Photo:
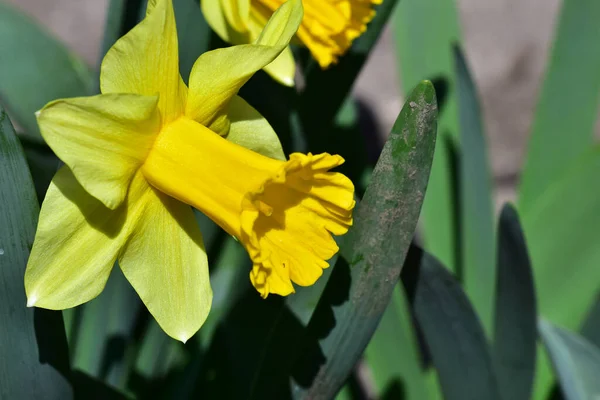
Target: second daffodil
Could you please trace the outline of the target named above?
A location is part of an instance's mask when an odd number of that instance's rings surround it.
[[[199,57],[192,69],[188,88],[179,75],[176,27],[171,0],[149,0],[145,19],[116,43],[106,55],[101,68],[101,95],[51,101],[36,116],[45,141],[66,164],[54,177],[41,209],[37,232],[25,276],[28,305],[52,309],[70,308],[92,299],[103,290],[115,260],[165,333],[184,342],[201,327],[209,311],[212,299],[206,254],[191,206],[201,210],[245,246],[254,264],[249,279],[264,298],[270,293],[286,295],[294,291],[292,284],[311,285],[319,278],[329,259],[338,249],[330,234],[343,235],[352,223],[353,185],[343,174],[328,171],[344,162],[340,156],[292,154],[287,162],[275,133],[265,119],[236,94],[241,86],[257,71],[275,59],[286,47],[301,22],[303,10],[300,0],[290,0],[278,9],[254,43],[208,52]]]
[[[353,41],[366,30],[366,26],[375,15],[374,5],[381,4],[382,0],[303,0],[304,8],[304,17],[296,35],[299,42],[308,48],[316,61],[324,69],[337,62],[338,58],[349,49]],[[257,39],[270,16],[285,0],[200,0],[204,16],[211,27],[224,41],[233,44],[250,43]],[[292,53],[288,46],[275,61],[265,67],[265,71],[282,84],[289,86],[294,85],[295,65]]]

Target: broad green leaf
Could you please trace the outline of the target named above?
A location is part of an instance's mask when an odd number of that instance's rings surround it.
[[[460,48],[455,47],[454,55],[455,61],[459,119],[460,154],[458,160],[459,167],[460,231],[461,256],[459,273],[466,291],[487,333],[491,334],[492,326],[495,284],[496,280],[494,226],[492,204],[492,188],[480,107],[474,83]]]
[[[593,135],[600,98],[600,48],[597,44],[600,40],[600,26],[597,22],[600,18],[600,2],[585,0],[564,0],[550,58],[533,122],[532,129],[523,171],[521,175],[518,206],[522,213],[533,212],[538,200],[551,186],[555,179],[579,157],[593,142]]]
[[[574,165],[557,178],[528,211],[521,213],[523,226],[533,267],[539,311],[541,315],[553,323],[572,330],[578,329],[596,300],[600,284],[600,249],[598,245],[600,238],[600,188],[589,182],[595,182],[600,165],[600,149],[593,149],[580,157]],[[538,353],[538,364],[536,374],[535,399],[546,399],[553,380],[547,364],[543,360],[545,355]],[[568,273],[564,272],[567,265]]]
[[[33,243],[39,209],[33,185],[21,147],[5,111],[0,106],[0,321],[0,395],[1,399],[70,399],[74,397],[68,379],[70,371],[66,338],[61,313],[40,309],[27,308],[23,280],[28,256]]]
[[[24,15],[10,6],[0,2],[0,101],[5,105],[13,118],[27,133],[41,140],[34,113],[42,108],[47,102],[60,98],[88,95],[94,89],[94,78],[87,66],[75,55],[69,52],[63,45],[43,31],[39,26]]]
[[[533,266],[540,314],[545,318],[569,329],[577,329],[596,300],[600,284],[600,249],[598,245],[600,238],[600,188],[592,184],[597,179],[597,172],[600,168],[600,147],[589,152],[561,177],[555,181],[537,201],[530,211],[522,214],[522,222]],[[568,274],[564,271],[568,265]]]
[[[539,322],[539,332],[545,347],[550,357],[560,384],[565,400],[584,400],[595,399],[600,396],[600,354],[600,349],[579,335],[554,325],[542,318]]]
[[[406,252],[414,233],[423,197],[427,186],[435,142],[437,107],[433,85],[429,82],[420,83],[408,99],[396,122],[373,173],[372,179],[364,197],[354,213],[354,225],[341,244],[341,254],[348,263],[338,262],[309,324],[305,345],[293,373],[295,384],[292,390],[294,398],[332,398],[341,387],[371,338],[387,306],[399,275]]]
[[[457,104],[456,77],[454,66],[453,46],[461,41],[457,10],[454,0],[421,0],[417,1],[400,1],[392,20],[394,36],[400,71],[401,82],[406,95],[420,80],[431,79],[436,87],[440,112],[437,142],[428,190],[423,206],[422,222],[424,247],[436,256],[451,270],[456,272],[459,245],[456,212],[458,208],[455,164],[459,127]]]
[[[19,139],[23,148],[27,163],[32,176],[33,182],[39,203],[41,204],[45,196],[46,192],[53,177],[57,171],[61,163],[52,150],[45,144],[31,138],[27,136],[21,135]]]
[[[411,247],[405,263],[402,279],[417,322],[429,352],[432,362],[438,373],[444,400],[500,400],[500,395],[497,385],[493,363],[485,334],[478,318],[466,295],[460,285],[447,269],[431,255],[416,247]]]
[[[529,400],[531,395],[535,370],[537,330],[537,310],[532,269],[525,240],[516,211],[511,205],[505,205],[501,213],[498,231],[498,255],[495,314],[495,328],[493,352],[500,391],[504,400]]]
[[[377,392],[381,399],[386,392],[390,396],[395,387],[401,387],[402,400],[425,400],[429,398],[419,349],[412,323],[413,323],[403,288],[399,286],[394,289],[391,300],[374,335],[367,348],[365,354]]]

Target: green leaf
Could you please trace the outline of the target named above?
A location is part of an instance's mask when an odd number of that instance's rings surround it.
[[[492,204],[492,190],[482,118],[475,86],[460,48],[456,47],[454,53],[456,66],[460,135],[460,148],[459,167],[461,247],[460,274],[465,289],[487,333],[491,335],[492,327],[495,282],[496,282],[494,226]]]
[[[394,36],[402,85],[406,94],[423,79],[432,80],[436,88],[439,106],[438,137],[428,190],[423,206],[422,221],[424,246],[431,252],[453,271],[457,271],[458,244],[457,198],[456,175],[454,170],[459,128],[457,104],[456,79],[454,64],[453,46],[461,41],[457,10],[454,0],[420,0],[418,1],[400,1],[392,20]]]
[[[94,88],[94,78],[87,66],[76,56],[68,51],[63,45],[43,31],[38,25],[12,7],[0,2],[0,98],[14,119],[27,133],[41,140],[34,113],[42,108],[47,102],[60,98],[88,95]]]
[[[533,126],[519,188],[519,208],[522,213],[527,213],[535,208],[537,200],[552,184],[554,180],[584,152],[592,145],[594,128],[600,97],[600,48],[597,44],[600,40],[600,27],[597,22],[600,18],[600,1],[564,0],[562,7],[558,28],[533,122]]]
[[[590,151],[579,158],[577,162],[554,181],[529,210],[521,213],[523,226],[533,267],[539,311],[544,318],[568,329],[577,330],[596,300],[600,284],[600,249],[597,245],[600,241],[600,188],[589,182],[595,182],[600,165],[600,148]],[[538,352],[538,364],[536,372],[535,399],[546,399],[553,380],[547,364],[543,360],[544,354]],[[565,266],[569,266],[567,280],[565,280]]]
[[[347,264],[338,262],[308,326],[307,346],[316,351],[303,351],[294,371],[295,385],[293,392],[294,398],[332,398],[339,390],[368,343],[386,309],[399,275],[406,252],[413,236],[427,184],[435,142],[437,107],[433,85],[429,82],[422,82],[409,97],[396,122],[373,173],[372,179],[364,197],[354,213],[354,226],[341,243],[341,255],[347,260]]]
[[[73,397],[72,390],[67,378],[70,371],[65,333],[61,313],[40,309],[27,308],[23,280],[27,261],[33,242],[39,209],[34,189],[21,147],[16,137],[12,126],[4,110],[0,107],[0,191],[0,321],[0,390],[0,398],[13,399],[69,399]]]
[[[600,394],[600,350],[580,336],[567,330],[554,325],[542,318],[539,322],[539,332],[545,347],[550,357],[560,384],[562,392],[566,400],[585,400],[597,398]]]
[[[505,205],[500,216],[498,239],[498,271],[496,291],[494,349],[494,357],[500,391],[504,400],[528,400],[531,394],[535,370],[537,330],[537,311],[533,273],[525,240],[516,211],[511,205]]]
[[[367,361],[380,399],[386,393],[390,393],[394,387],[401,387],[402,400],[424,400],[428,398],[427,388],[424,373],[421,366],[421,357],[412,323],[409,306],[402,286],[397,286],[394,290],[391,300],[374,335],[365,352]]]
[[[536,202],[534,207],[528,212],[522,213],[522,221],[534,270],[538,302],[541,315],[553,322],[569,329],[577,329],[583,321],[596,300],[600,282],[600,249],[598,245],[600,238],[600,187],[591,183],[597,179],[597,172],[600,168],[600,148],[590,151],[561,177],[554,182]],[[565,266],[569,266],[568,271],[568,281],[565,281]]]
[[[499,400],[500,396],[495,378],[495,373],[486,337],[479,320],[460,285],[446,268],[431,255],[416,247],[412,247],[408,254],[402,279],[417,322],[429,352],[433,365],[437,370],[444,400]]]

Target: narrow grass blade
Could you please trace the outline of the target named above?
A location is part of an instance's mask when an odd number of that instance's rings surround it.
[[[33,243],[39,209],[33,185],[21,147],[5,111],[0,106],[0,321],[0,398],[31,400],[43,398],[60,400],[73,398],[72,389],[67,379],[70,373],[67,345],[61,313],[40,309],[27,308],[23,279],[28,256]]]
[[[417,1],[401,1],[392,17],[394,37],[400,70],[401,83],[407,95],[422,79],[429,79],[435,84],[440,116],[439,118],[438,137],[428,190],[423,206],[422,220],[424,245],[427,250],[431,252],[453,271],[457,271],[459,242],[458,220],[456,218],[458,208],[455,164],[459,129],[457,104],[456,77],[454,66],[453,46],[461,41],[457,10],[454,0],[421,0]]]
[[[486,337],[479,320],[460,285],[446,268],[431,255],[413,246],[407,257],[402,279],[433,364],[437,371],[444,400],[496,400],[500,399],[491,356]]]
[[[537,328],[537,309],[532,269],[525,240],[516,210],[511,205],[505,205],[500,216],[498,239],[498,273],[496,291],[494,349],[494,357],[500,391],[504,400],[529,400],[531,395],[535,371]]]
[[[41,140],[34,113],[48,102],[60,98],[87,95],[94,89],[94,78],[87,66],[75,55],[69,52],[63,45],[43,31],[39,26],[24,15],[10,6],[0,2],[0,99],[7,108],[15,122],[22,127],[27,134]]]
[[[415,230],[422,200],[427,186],[435,142],[437,107],[433,85],[429,82],[422,82],[412,93],[401,112],[380,157],[365,195],[355,212],[353,229],[347,234],[341,246],[341,254],[347,260],[347,264],[338,262],[308,326],[307,346],[316,351],[303,351],[294,371],[295,385],[292,391],[294,398],[331,398],[339,390],[373,334],[386,308],[399,275],[405,255]]]
[[[593,142],[593,131],[600,98],[600,48],[597,44],[600,40],[600,26],[597,22],[600,18],[600,2],[584,0],[565,0],[562,4],[560,19],[535,116],[519,190],[519,208],[522,213],[532,212],[537,200],[551,185],[554,180],[582,154]]]
[[[459,185],[461,241],[460,274],[465,289],[488,335],[492,332],[493,311],[496,276],[496,255],[492,201],[492,189],[482,117],[475,85],[463,54],[458,46],[454,50],[460,128]]]
[[[554,325],[542,318],[539,322],[539,331],[545,347],[550,357],[560,384],[561,390],[566,400],[587,400],[597,398],[600,394],[600,350],[579,335]]]

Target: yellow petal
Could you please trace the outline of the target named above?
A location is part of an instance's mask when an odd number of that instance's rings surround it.
[[[131,193],[140,198],[129,212],[127,223],[130,227],[129,237],[119,256],[119,264],[125,275],[158,323],[167,334],[176,339],[185,342],[202,326],[210,309],[212,298],[212,291],[210,286],[207,259],[199,229],[190,206],[186,205],[151,188],[140,173],[131,184]]]
[[[247,31],[248,22],[249,16],[250,4],[250,0],[221,0],[221,4],[223,12],[226,18],[229,23],[236,31],[241,32]]]
[[[290,47],[288,46],[273,62],[264,67],[264,71],[270,75],[274,79],[283,85],[290,87],[293,87],[295,83],[294,81],[296,66],[294,58]]]
[[[281,144],[277,135],[266,119],[257,111],[239,96],[235,96],[230,103],[227,113],[231,121],[231,125],[228,135],[226,136],[227,140],[268,157],[281,160],[285,160],[285,156]]]
[[[230,142],[198,123],[186,118],[181,118],[165,128],[159,136],[141,171],[149,182],[160,191],[195,207],[211,218],[231,235],[239,239],[248,251],[254,264],[250,278],[257,290],[265,297],[270,293],[286,295],[293,291],[292,282],[302,285],[311,285],[328,265],[326,261],[336,253],[338,248],[331,234],[344,235],[352,223],[352,210],[355,204],[353,197],[354,188],[352,182],[342,174],[328,171],[344,162],[341,157],[327,154],[314,155],[292,154],[288,162],[269,158]]]
[[[339,57],[349,49],[354,39],[360,36],[366,29],[368,24],[375,15],[374,5],[380,4],[382,0],[304,0],[304,18],[297,34],[298,39],[309,49],[322,68],[326,68],[332,64],[336,63]],[[251,16],[256,20],[264,19],[271,12],[279,7],[283,0],[251,0]]]
[[[178,43],[174,14],[171,0],[156,0],[149,3],[146,18],[124,36],[118,40],[105,56],[101,68],[101,93],[131,93],[149,96],[159,94],[159,108],[165,124],[180,116],[183,111],[186,97],[187,89],[179,74]]]
[[[99,200],[108,208],[114,209],[120,205],[124,199],[131,179],[144,161],[160,127],[160,118],[156,107],[157,97],[123,94],[110,94],[90,97],[76,98],[55,101],[48,104],[38,114],[38,123],[44,139],[61,160],[67,164],[86,191]]]
[[[189,96],[185,114],[189,117],[217,132],[223,134],[227,133],[229,123],[224,112],[228,103],[241,87],[254,73],[270,63],[284,50],[295,33],[302,18],[302,5],[301,0],[290,0],[279,8],[269,21],[263,32],[255,44],[235,46],[205,53],[198,58],[191,71]]]
[[[225,12],[223,8],[221,0],[201,0],[201,9],[206,20],[209,25],[223,41],[233,44],[240,44],[251,42],[248,30],[236,31],[226,18]]]
[[[92,299],[103,290],[124,239],[122,233],[125,216],[124,209],[110,210],[84,190],[66,166],[60,169],[53,179],[42,206],[34,243],[25,274],[25,286],[29,306],[34,306],[51,309],[63,309],[73,307]]]

